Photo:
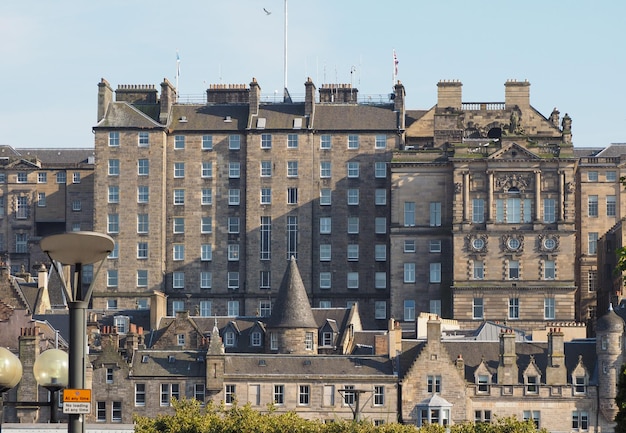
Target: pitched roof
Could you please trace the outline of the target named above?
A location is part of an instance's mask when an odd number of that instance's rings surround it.
[[[343,131],[362,131],[366,130],[375,131],[395,130],[397,127],[397,119],[398,113],[393,110],[393,105],[366,105],[344,104],[318,104],[315,110],[314,128],[321,131],[328,130]]]
[[[41,161],[44,168],[47,165],[60,165],[67,166],[71,164],[75,164],[88,163],[89,157],[93,157],[95,154],[95,149],[91,147],[89,148],[19,148],[14,150],[20,154],[20,155],[29,158],[34,157]]]
[[[308,296],[301,277],[295,258],[292,257],[282,280],[271,316],[266,322],[268,328],[317,328],[318,326],[313,315]]]
[[[145,128],[160,128],[164,127],[136,106],[123,102],[112,102],[109,106],[105,116],[95,127],[113,127],[117,128],[122,127],[126,127],[138,129]]]

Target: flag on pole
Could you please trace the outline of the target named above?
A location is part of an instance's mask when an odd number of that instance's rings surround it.
[[[180,58],[178,50],[176,53],[177,65],[176,77],[178,78],[180,75]]]
[[[394,71],[394,77],[397,76],[398,72],[398,66],[399,62],[394,48],[393,53]]]

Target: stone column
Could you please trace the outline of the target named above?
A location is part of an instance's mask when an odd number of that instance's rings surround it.
[[[535,177],[535,216],[534,220],[539,222],[541,213],[540,211],[541,207],[541,171],[539,170],[534,171]]]
[[[487,188],[487,221],[492,222],[493,220],[493,190],[494,174],[492,170],[487,172],[488,177]]]
[[[469,221],[470,195],[470,176],[469,172],[464,172],[463,175],[463,221]]]

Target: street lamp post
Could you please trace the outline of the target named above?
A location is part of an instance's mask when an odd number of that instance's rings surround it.
[[[41,240],[40,246],[52,261],[67,266],[74,266],[72,284],[68,284],[55,263],[54,267],[60,276],[65,294],[69,302],[70,335],[69,348],[69,389],[85,389],[86,353],[86,312],[98,273],[106,257],[114,249],[114,242],[112,238],[104,234],[86,231],[79,231],[49,236]],[[82,266],[100,262],[98,269],[94,274],[93,280],[86,292],[82,288]],[[81,414],[70,413],[69,416],[68,433],[84,433],[85,427]]]
[[[17,385],[21,379],[23,370],[22,369],[22,365],[18,357],[6,348],[0,346],[0,433],[4,415],[3,410],[4,393]]]
[[[51,394],[50,411],[50,423],[57,423],[58,399],[58,391],[63,388],[67,387],[68,383],[68,354],[60,349],[49,349],[38,356],[33,365],[33,373],[37,384],[49,390]]]

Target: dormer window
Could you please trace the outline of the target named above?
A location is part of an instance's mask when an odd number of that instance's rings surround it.
[[[231,347],[235,346],[235,333],[232,331],[226,331],[224,335],[224,343],[225,347]]]
[[[574,379],[574,393],[579,395],[587,393],[586,392],[586,385],[587,385],[585,376],[576,376]]]
[[[539,383],[539,377],[537,376],[527,376],[526,379],[526,393],[529,394],[536,394],[538,393]]]
[[[332,346],[333,344],[333,333],[331,332],[323,332],[322,335],[322,346]]]
[[[489,375],[483,374],[481,374],[477,376],[477,389],[478,393],[489,393],[490,383],[490,379]]]
[[[252,332],[250,338],[250,342],[251,346],[257,347],[261,346],[262,336],[261,337],[261,332],[257,331],[253,331],[255,332]]]
[[[180,346],[184,346],[185,344],[185,334],[178,334],[177,337],[177,345]]]

